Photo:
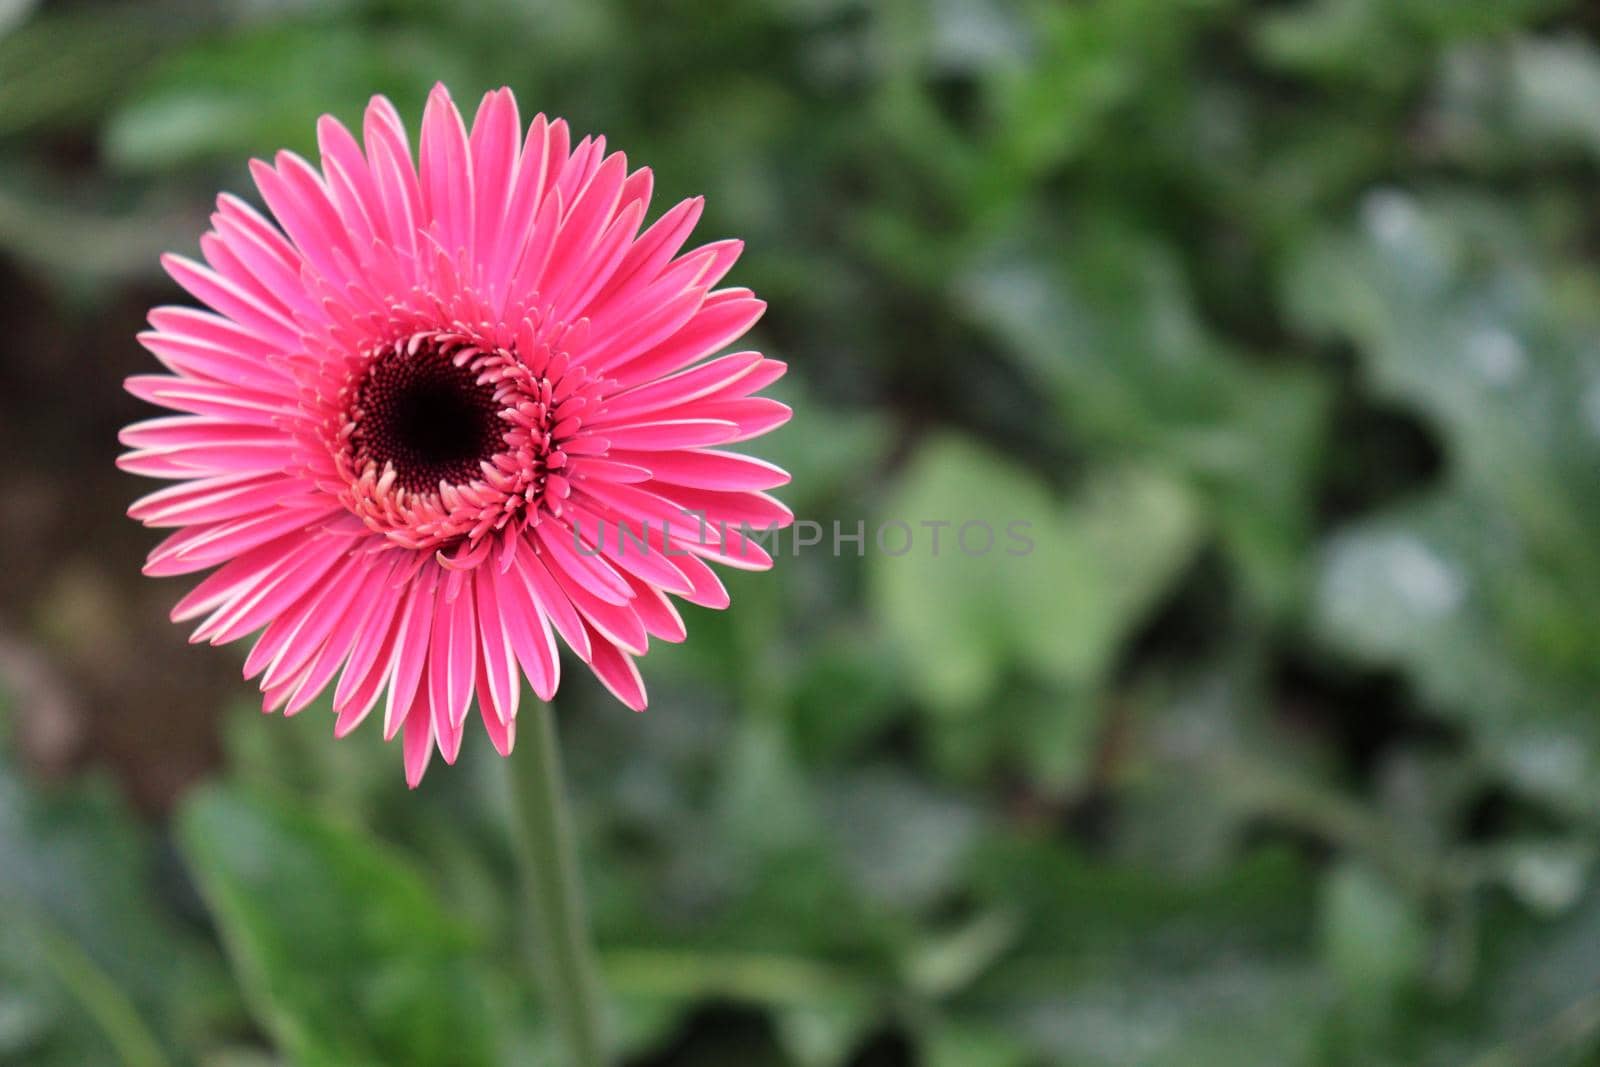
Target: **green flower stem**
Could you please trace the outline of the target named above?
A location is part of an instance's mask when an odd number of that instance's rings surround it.
[[[532,938],[532,963],[553,1016],[565,1037],[572,1067],[604,1067],[608,1064],[600,995],[589,938],[552,708],[541,702],[525,704],[518,718],[519,731],[509,765],[513,841]]]

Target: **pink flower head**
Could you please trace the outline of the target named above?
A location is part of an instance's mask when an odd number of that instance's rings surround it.
[[[536,116],[524,135],[511,91],[487,93],[469,131],[442,85],[428,99],[415,166],[402,121],[387,98],[371,100],[359,142],[330,115],[319,120],[320,169],[288,151],[251,169],[275,223],[238,198],[224,194],[200,245],[205,263],[168,255],[166,271],[208,309],[157,307],[140,339],[171,373],[130,378],[131,393],[177,412],[124,429],[122,470],[176,481],[129,509],[146,526],[179,528],[150,554],[145,573],[172,576],[217,567],[174,607],[174,621],[202,619],[192,640],[226,643],[260,632],[244,666],[264,692],[264,709],[297,713],[334,682],[335,735],[345,736],[382,701],[385,738],[402,735],[407,782],[418,783],[434,748],[455,761],[474,694],[486,731],[502,755],[512,748],[522,674],[544,700],[558,689],[557,634],[625,705],[642,710],[647,699],[635,661],[651,637],[681,641],[686,630],[671,598],[722,609],[730,598],[707,561],[755,570],[772,561],[747,533],[789,523],[792,514],[766,491],[788,481],[783,470],[718,446],[753,438],[787,421],[789,408],[756,394],[786,368],[750,350],[709,358],[748,331],[765,307],[748,289],[718,288],[743,246],[726,240],[679,253],[701,213],[701,199],[682,201],[641,232],[653,178],[595,136],[572,144],[566,123]]]

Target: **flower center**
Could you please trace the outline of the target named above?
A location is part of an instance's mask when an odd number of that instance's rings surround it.
[[[392,463],[396,484],[418,494],[437,490],[441,482],[460,486],[482,476],[480,464],[503,450],[504,425],[492,384],[480,383],[471,363],[458,367],[451,350],[424,343],[420,346],[398,346],[374,359],[356,389],[350,418],[353,425],[351,444],[359,463],[372,462],[380,472]]]
[[[449,550],[453,567],[475,566],[489,553],[490,535],[509,527],[537,525],[543,513],[559,517],[571,490],[573,446],[584,447],[582,428],[610,385],[574,363],[567,347],[572,332],[560,324],[516,338],[452,321],[445,329],[429,325],[345,356],[343,382],[318,383],[315,395],[329,405],[320,427],[342,503],[370,529],[402,548]]]

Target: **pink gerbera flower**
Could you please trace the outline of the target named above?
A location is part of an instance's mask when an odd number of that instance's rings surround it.
[[[287,151],[251,170],[276,225],[240,199],[224,194],[200,245],[206,263],[166,256],[167,272],[209,309],[157,307],[139,340],[173,373],[130,378],[131,393],[180,413],[127,427],[122,469],[178,482],[140,500],[129,513],[149,526],[181,528],[152,551],[144,572],[168,576],[218,567],[174,607],[174,621],[203,618],[192,639],[222,644],[259,632],[244,673],[261,679],[265,710],[300,711],[332,683],[337,736],[350,732],[381,702],[385,738],[402,735],[407,782],[417,784],[435,747],[453,763],[473,698],[496,749],[511,751],[522,677],[547,701],[558,688],[557,634],[629,708],[643,709],[646,694],[635,660],[652,636],[678,642],[686,632],[671,597],[719,609],[730,599],[707,561],[760,570],[772,561],[747,533],[789,523],[792,514],[764,491],[788,481],[776,466],[716,447],[758,436],[785,422],[789,408],[753,394],[782,375],[784,364],[749,351],[709,358],[749,330],[765,306],[744,288],[715,289],[743,247],[730,239],[679,254],[702,209],[700,198],[679,203],[641,233],[653,177],[594,137],[571,144],[567,124],[537,115],[524,135],[510,90],[486,94],[469,131],[441,85],[426,107],[416,167],[400,117],[386,98],[372,99],[360,143],[330,115],[319,120],[320,169]]]

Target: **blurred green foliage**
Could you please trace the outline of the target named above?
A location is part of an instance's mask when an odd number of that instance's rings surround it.
[[[756,341],[794,368],[780,388],[795,422],[758,449],[796,473],[785,499],[819,523],[950,520],[943,553],[786,553],[771,576],[733,575],[731,612],[688,611],[690,640],[646,659],[652,710],[635,718],[571,670],[561,707],[603,969],[633,1065],[959,1066],[1578,1065],[1600,1049],[1600,49],[1593,6],[1559,0],[714,0],[679,6],[632,0],[331,0],[40,4],[0,0],[0,265],[47,298],[26,312],[37,337],[128,302],[172,298],[153,273],[156,251],[192,249],[216,188],[247,189],[244,160],[285,146],[309,153],[319,112],[354,122],[370,92],[388,92],[413,120],[437,78],[465,105],[498,84],[653,166],[662,199],[707,194],[706,234],[748,240],[736,277],[772,303]],[[0,783],[0,1064],[541,1064],[550,1040],[519,965],[497,760],[478,742],[411,796],[373,730],[334,745],[325,714],[265,720],[242,705],[219,709],[226,753],[216,777],[153,827],[129,814],[104,781],[41,784],[9,760]],[[1032,522],[1033,555],[965,557],[950,539],[965,518]],[[0,617],[50,656],[88,639],[18,605]],[[100,561],[118,597],[137,580],[133,557]],[[115,708],[159,739],[163,707]],[[98,374],[84,359],[52,373]]]

